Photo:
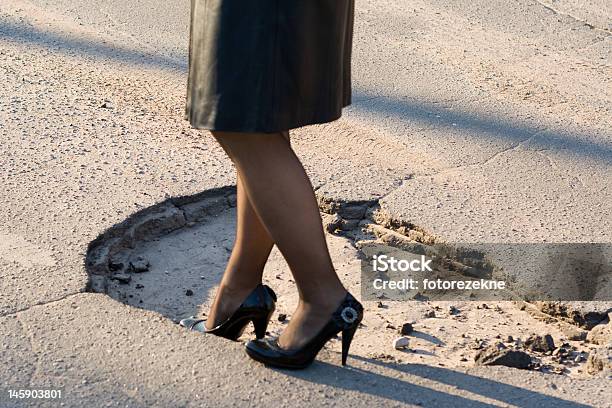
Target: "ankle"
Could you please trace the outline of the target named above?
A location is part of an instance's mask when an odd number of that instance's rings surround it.
[[[239,296],[250,293],[257,285],[261,283],[260,281],[256,282],[246,282],[242,281],[240,282],[221,282],[218,289],[218,293],[231,297],[235,296]]]
[[[303,297],[300,301],[300,305],[305,309],[313,311],[335,311],[339,306],[346,295],[348,291],[343,287],[332,290],[328,290]]]

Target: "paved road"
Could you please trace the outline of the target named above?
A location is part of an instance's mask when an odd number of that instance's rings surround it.
[[[336,356],[328,356],[307,373],[290,373],[263,369],[244,356],[240,345],[189,334],[153,312],[129,308],[100,294],[86,293],[87,274],[83,263],[88,244],[107,228],[166,197],[190,194],[235,182],[229,162],[210,137],[190,129],[182,119],[188,2],[3,1],[0,10],[0,43],[2,80],[0,106],[1,207],[0,218],[0,377],[2,385],[66,387],[66,406],[80,406],[85,398],[100,406],[172,406],[231,405],[251,403],[358,406],[410,404],[430,406],[564,406],[601,405],[608,382],[603,379],[575,380],[501,368],[461,370],[421,366],[402,367],[358,357],[349,371],[336,366]],[[612,216],[610,190],[612,136],[610,110],[610,8],[607,2],[533,1],[409,1],[374,0],[358,2],[354,54],[354,103],[339,122],[295,131],[294,141],[321,195],[339,200],[379,199],[385,210],[448,240],[536,242],[610,242]]]

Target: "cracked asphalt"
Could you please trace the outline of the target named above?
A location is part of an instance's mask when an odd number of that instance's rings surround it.
[[[2,190],[0,205],[0,388],[64,387],[64,406],[148,406],[325,405],[352,406],[604,406],[609,400],[609,380],[598,378],[580,380],[503,368],[451,369],[421,365],[400,366],[355,358],[349,370],[336,366],[336,358],[326,358],[306,372],[294,373],[265,369],[249,360],[239,344],[190,334],[156,312],[131,308],[102,294],[88,293],[84,259],[88,244],[102,232],[139,210],[165,200],[235,183],[233,168],[209,135],[190,129],[182,116],[185,96],[188,1],[162,2],[3,0],[0,10],[0,173]],[[610,36],[612,10],[604,0],[430,1],[357,0],[353,68],[354,103],[338,122],[297,129],[292,138],[320,196],[339,200],[379,200],[386,211],[448,241],[495,242],[612,242],[611,170],[612,160]],[[56,406],[54,401],[1,401],[1,406]]]

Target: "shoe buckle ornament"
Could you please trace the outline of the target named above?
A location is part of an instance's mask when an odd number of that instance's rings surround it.
[[[358,313],[354,308],[346,306],[342,311],[341,314],[342,319],[347,323],[350,324],[356,321],[358,317]]]

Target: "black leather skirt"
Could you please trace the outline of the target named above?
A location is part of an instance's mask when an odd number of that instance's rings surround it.
[[[312,124],[329,122],[340,118],[343,108],[351,103],[351,57],[355,0],[191,0],[191,12],[186,117],[194,128],[241,132],[277,132]]]

